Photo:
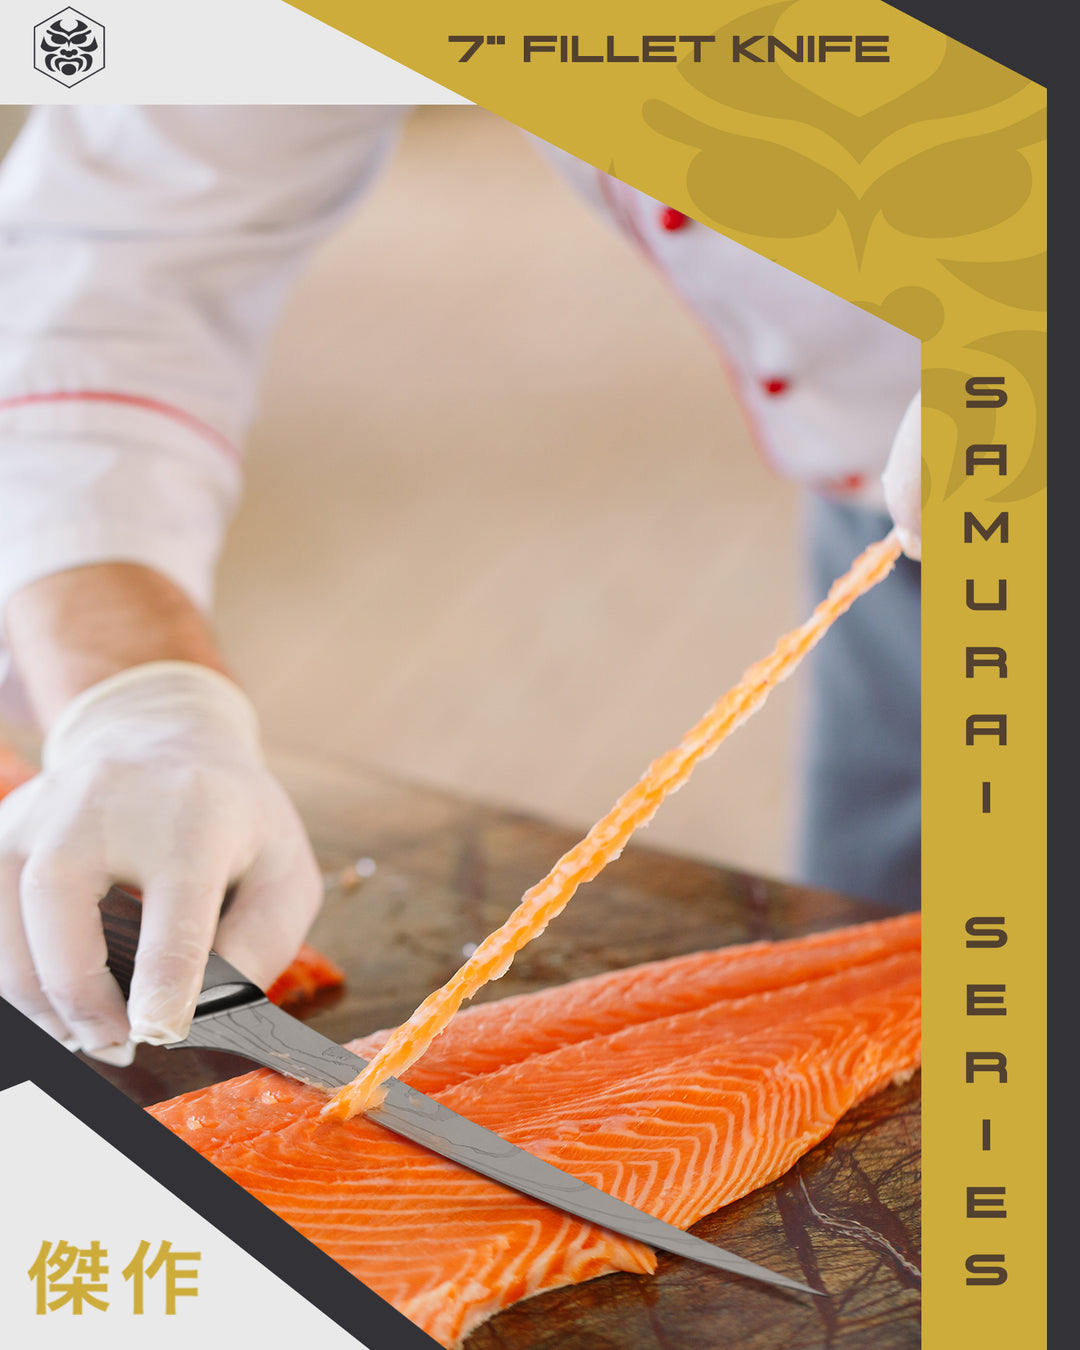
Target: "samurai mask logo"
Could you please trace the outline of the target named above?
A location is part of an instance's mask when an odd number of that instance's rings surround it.
[[[101,70],[104,66],[104,27],[100,24],[72,8],[68,7],[37,25],[34,32],[35,68],[69,88]]]

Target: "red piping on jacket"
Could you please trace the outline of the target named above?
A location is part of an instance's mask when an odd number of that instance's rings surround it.
[[[0,412],[28,405],[53,402],[82,402],[111,403],[134,407],[168,417],[209,440],[236,462],[240,462],[241,456],[238,448],[210,426],[182,409],[148,397],[113,391],[86,390],[28,394],[0,400]]]
[[[744,393],[744,378],[723,341],[708,325],[685,296],[675,287],[669,274],[650,245],[637,217],[638,200],[634,189],[620,180],[597,169],[600,194],[615,221],[634,241],[662,278],[669,289],[702,330],[716,353],[728,379],[729,387],[740,409],[753,446],[763,464],[775,475],[786,478],[770,451],[767,437],[758,419],[750,409]]]

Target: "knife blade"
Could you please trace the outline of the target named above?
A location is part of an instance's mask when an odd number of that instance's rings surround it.
[[[735,1274],[794,1291],[819,1295],[820,1292],[694,1236],[591,1185],[515,1145],[392,1077],[383,1085],[387,1093],[381,1105],[364,1113],[375,1123],[499,1183],[594,1224],[659,1249]],[[230,1052],[314,1086],[334,1091],[352,1081],[368,1062],[271,1004],[257,987],[219,955],[211,951],[188,1037],[165,1048],[205,1048]],[[101,902],[110,969],[127,996],[137,946],[141,904],[117,886]]]

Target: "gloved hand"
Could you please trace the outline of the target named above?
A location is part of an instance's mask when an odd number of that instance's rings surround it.
[[[905,413],[893,442],[882,478],[887,508],[892,516],[903,551],[909,557],[918,561],[921,556],[921,397],[917,393]]]
[[[0,802],[0,993],[54,1036],[110,1064],[130,1063],[134,1042],[166,1043],[187,1034],[210,945],[263,988],[292,960],[321,902],[321,879],[303,827],[284,791],[261,761],[256,713],[243,692],[225,676],[194,663],[163,661],[133,667],[84,691],[66,707],[44,741],[43,772]],[[115,880],[138,887],[143,895],[142,929],[128,1005],[108,970],[98,902]],[[227,914],[218,924],[224,891],[232,881],[240,882]]]

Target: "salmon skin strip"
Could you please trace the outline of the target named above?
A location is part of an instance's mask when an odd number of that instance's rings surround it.
[[[916,1068],[919,1052],[919,918],[909,915],[836,932],[679,957],[469,1009],[454,1019],[437,1048],[439,1087],[431,1093],[444,1104],[584,1180],[683,1228],[779,1176],[826,1135],[853,1104]],[[265,1069],[151,1108],[154,1115],[446,1347],[457,1347],[474,1326],[521,1298],[615,1270],[648,1273],[656,1267],[650,1250],[497,1185],[379,1127],[362,1115],[343,1122],[322,1120],[323,1093]],[[437,1075],[427,1062],[405,1076],[416,1087]],[[378,1035],[350,1046],[363,1055]]]
[[[587,834],[583,840],[563,856],[543,880],[526,892],[519,905],[502,926],[491,933],[445,985],[433,992],[389,1038],[366,1068],[327,1103],[324,1115],[342,1121],[382,1101],[381,1084],[415,1064],[450,1021],[459,1007],[485,984],[504,975],[518,951],[541,933],[580,887],[620,855],[633,831],[649,821],[665,797],[684,784],[698,762],[712,754],[723,740],[764,702],[772,688],[790,675],[803,657],[855,600],[889,574],[901,550],[894,531],[862,552],[804,624],[781,638],[770,655],[755,663],[684,737],[677,748],[656,759],[642,777]]]

